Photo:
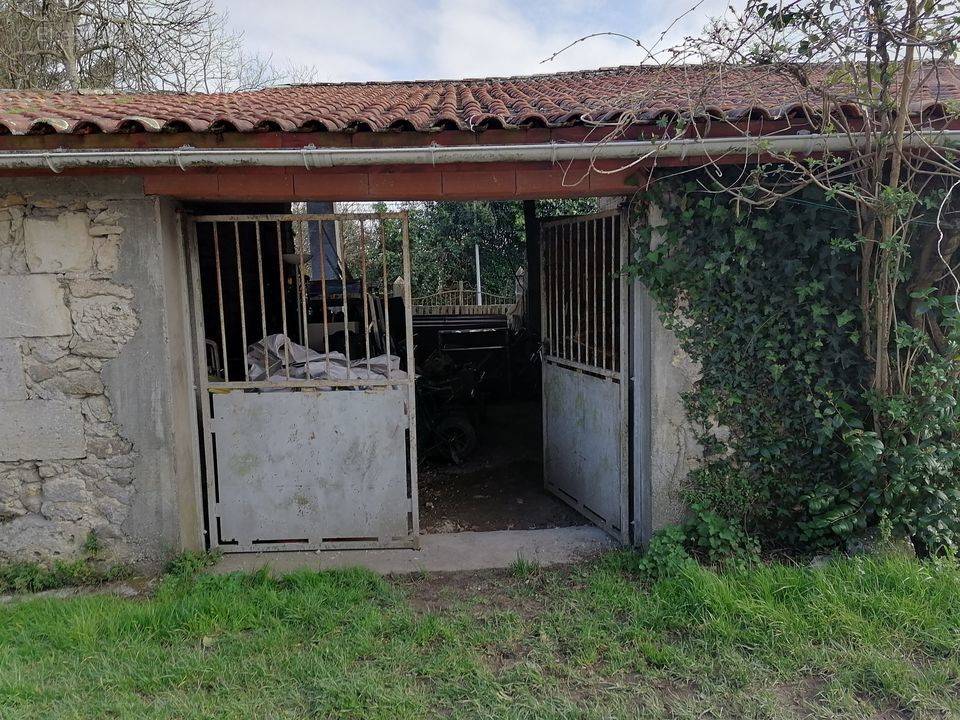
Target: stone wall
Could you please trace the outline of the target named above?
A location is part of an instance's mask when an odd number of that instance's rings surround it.
[[[124,240],[122,203],[103,200],[42,200],[11,193],[0,198],[0,560],[32,560],[74,555],[92,529],[120,560],[130,556],[123,527],[138,488],[133,477],[139,451],[114,420],[114,408],[101,374],[106,363],[118,356],[140,327],[132,288],[113,282]]]

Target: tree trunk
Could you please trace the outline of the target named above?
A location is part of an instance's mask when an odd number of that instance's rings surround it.
[[[76,50],[77,30],[77,16],[75,11],[68,7],[63,7],[62,39],[59,44],[61,48],[66,80],[72,90],[77,91],[80,87],[80,80],[79,61]]]
[[[877,256],[878,273],[875,292],[876,346],[876,357],[871,387],[884,397],[892,394],[897,388],[893,387],[891,369],[890,342],[896,323],[895,299],[898,281],[897,276],[900,251],[898,244],[907,242],[906,237],[895,238],[895,227],[897,216],[896,207],[883,207],[878,217],[879,241]],[[900,189],[903,155],[903,144],[908,113],[911,84],[914,68],[914,46],[908,43],[900,72],[900,83],[898,101],[891,128],[893,148],[891,152],[887,189],[891,197],[895,197]],[[906,33],[909,38],[915,36],[917,25],[917,11],[916,0],[907,0]]]

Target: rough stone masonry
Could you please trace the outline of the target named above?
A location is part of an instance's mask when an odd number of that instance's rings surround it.
[[[74,555],[92,530],[118,558],[125,556],[122,527],[136,489],[133,479],[137,448],[121,434],[100,372],[133,336],[139,326],[132,290],[110,280],[117,269],[122,236],[120,206],[106,201],[49,201],[10,195],[0,198],[0,539],[0,560],[32,560]]]

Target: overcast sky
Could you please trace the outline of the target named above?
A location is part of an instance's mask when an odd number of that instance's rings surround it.
[[[568,43],[588,33],[617,31],[652,43],[675,18],[698,4],[696,0],[642,0],[637,2],[594,0],[486,0],[482,3],[461,1],[411,0],[270,0],[215,0],[228,13],[232,25],[244,33],[246,46],[253,52],[272,56],[277,65],[291,64],[316,67],[316,81],[344,81],[458,78],[538,73],[642,63],[644,53],[626,40],[608,37],[595,38],[568,51],[550,63],[540,62]],[[717,14],[727,4],[722,0],[701,0],[700,5],[675,26],[673,39],[698,31],[711,14]]]

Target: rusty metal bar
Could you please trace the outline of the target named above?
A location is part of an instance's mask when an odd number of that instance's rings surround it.
[[[582,338],[581,345],[583,349],[583,363],[590,365],[590,309],[591,305],[590,267],[589,223],[584,220],[581,224],[581,234],[583,257],[582,277],[583,291],[583,313],[584,321],[582,329]]]
[[[218,303],[221,337],[221,349],[223,356],[223,363],[224,379],[229,381],[229,365],[226,341],[226,334],[223,297],[220,252],[217,222],[213,222],[213,239],[214,245]]]
[[[621,307],[626,296],[621,288],[626,257],[620,246],[624,232],[619,211],[605,211],[586,217],[552,222],[542,229],[542,266],[545,270],[542,290],[544,297],[543,327],[548,343],[545,353],[551,359],[600,376],[618,379],[624,365],[621,356],[625,347],[620,328],[626,317]]]
[[[560,271],[558,276],[560,285],[559,290],[561,325],[559,330],[558,339],[560,340],[562,351],[556,354],[560,357],[567,358],[568,354],[568,340],[567,336],[568,316],[566,309],[567,301],[567,292],[568,284],[567,280],[568,266],[566,234],[569,226],[561,226],[559,230],[560,254]]]
[[[370,360],[369,324],[367,300],[368,298],[367,285],[366,235],[363,219],[359,223],[360,262],[361,266],[361,292],[362,298],[364,343],[366,360],[366,368],[369,374],[371,369]]]
[[[575,236],[576,266],[576,330],[574,335],[574,339],[576,343],[576,362],[582,362],[582,293],[581,291],[582,263],[583,258],[582,247],[581,230],[582,226],[580,222],[576,222],[571,225],[571,231]]]
[[[267,332],[266,317],[266,307],[264,287],[263,262],[260,229],[260,222],[254,222],[255,231],[259,290],[261,325],[261,343],[263,351],[265,377],[268,372],[269,364],[268,353],[266,343]]]
[[[323,334],[325,361],[325,371],[329,376],[330,366],[330,350],[329,339],[328,310],[325,252],[325,248],[327,243],[326,231],[322,222],[318,222],[318,232],[320,248],[320,264],[321,269],[320,278],[322,298],[321,299]]]
[[[566,329],[568,320],[566,310],[566,290],[567,286],[566,277],[567,272],[566,237],[566,227],[560,227],[558,230],[558,237],[560,257],[560,265],[558,277],[558,298],[559,302],[558,311],[560,319],[560,326],[558,330],[558,342],[561,350],[556,353],[559,357],[567,357],[567,334]]]
[[[365,379],[357,378],[341,380],[331,379],[319,381],[314,379],[304,379],[292,378],[288,380],[243,381],[221,382],[212,381],[207,384],[211,392],[237,390],[280,388],[297,388],[321,390],[325,388],[356,388],[397,386],[400,382],[383,378],[373,378]]]
[[[607,368],[607,342],[608,322],[606,297],[607,253],[607,245],[606,224],[605,220],[600,220],[600,226],[602,250],[601,297],[602,307],[601,316],[603,323],[601,337],[602,347],[600,367]]]
[[[392,371],[391,350],[389,294],[388,277],[387,237],[386,222],[385,218],[379,221],[381,243],[382,265],[382,305],[384,316],[385,332],[385,352],[387,359],[387,379],[391,378]]]
[[[547,267],[548,257],[547,234],[541,230],[539,232],[539,255],[540,281],[539,285],[540,301],[540,343],[541,351],[545,345],[549,353],[549,340],[550,336],[549,321],[549,310],[547,306],[547,299],[549,295],[549,290],[547,284],[544,280],[549,280],[548,274],[543,271]],[[543,342],[546,337],[547,343]]]
[[[246,356],[248,346],[246,328],[246,320],[242,265],[240,244],[239,239],[239,227],[238,222],[234,222],[235,246],[238,281],[239,302],[241,333],[243,352],[243,358],[244,376],[245,380],[249,380],[249,368]]]
[[[611,359],[612,369],[619,371],[618,355],[621,345],[619,334],[621,317],[619,305],[622,298],[617,291],[619,282],[620,259],[618,249],[618,242],[617,223],[615,218],[610,218],[611,230],[610,236],[611,244],[611,321],[613,331],[611,337]]]
[[[301,221],[298,225],[300,232],[299,236],[300,242],[300,248],[297,247],[297,234],[294,232],[294,256],[297,261],[297,289],[300,301],[301,325],[302,336],[301,337],[301,344],[305,347],[309,348],[308,320],[307,316],[306,279],[305,267],[307,254],[303,245],[305,224]],[[291,231],[293,232],[295,226],[291,225]]]
[[[340,274],[343,322],[344,332],[343,330],[346,362],[347,377],[350,378],[351,374],[351,360],[348,305],[347,279],[346,267],[344,257],[344,248],[342,244],[337,245]]]
[[[556,355],[556,249],[554,240],[555,236],[555,228],[548,228],[542,231],[547,239],[546,245],[549,249],[547,279],[549,311],[550,316],[548,329],[549,335],[549,346],[548,350],[551,355]]]
[[[573,226],[569,223],[566,228],[567,264],[567,272],[565,282],[566,286],[565,290],[568,304],[567,349],[566,359],[573,360],[574,350],[574,294],[573,290],[574,278],[573,261],[574,253]]]
[[[559,226],[556,230],[556,237],[555,244],[557,251],[556,291],[557,303],[557,334],[556,332],[557,345],[553,354],[558,357],[562,357],[565,353],[565,338],[564,327],[566,319],[563,309],[564,300],[563,295],[565,265],[565,261],[563,237],[563,228]]]
[[[592,213],[581,215],[577,215],[575,219],[579,221],[619,216],[619,210],[603,210]],[[556,218],[544,220],[539,224],[543,227],[553,227],[569,225],[572,219],[569,217],[560,217]]]
[[[364,219],[371,220],[382,218],[402,219],[402,212],[388,212],[384,213],[354,213],[332,214],[328,213],[312,214],[307,213],[301,214],[219,214],[199,215],[192,217],[195,222],[273,221],[282,222],[311,221],[340,221]]]
[[[592,303],[592,335],[591,339],[592,351],[592,365],[597,366],[597,354],[598,336],[597,329],[598,325],[597,298],[596,292],[597,288],[597,268],[596,245],[596,225],[593,219],[587,221],[589,224],[591,243],[591,284],[592,286],[590,295]]]
[[[555,345],[552,351],[553,356],[561,357],[563,353],[563,325],[564,319],[562,311],[562,297],[561,293],[563,264],[562,228],[553,228],[554,236],[553,242],[555,258],[554,286],[555,302]]]
[[[282,330],[285,338],[289,338],[287,320],[286,297],[286,283],[282,242],[282,230],[281,223],[278,219],[276,223],[277,239],[278,261],[280,280],[281,312],[282,316]],[[287,342],[284,342],[284,362],[286,378],[290,380],[289,346]]]

